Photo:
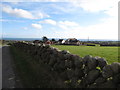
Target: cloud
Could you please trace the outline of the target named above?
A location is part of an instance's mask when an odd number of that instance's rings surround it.
[[[84,39],[87,39],[89,35],[90,40],[91,39],[118,39],[118,29],[117,18],[104,18],[106,19],[102,19],[102,22],[98,24],[86,26],[81,26],[81,25],[74,27],[71,28],[71,27],[62,26],[61,29],[64,29],[60,31],[56,31],[57,36],[59,37],[68,38],[72,37]]]
[[[9,20],[4,19],[0,19],[0,22],[8,22]]]
[[[61,1],[63,0],[2,0],[2,2],[62,2],[60,1],[64,2],[62,1],[68,1],[66,0]]]
[[[110,39],[118,39],[118,29],[117,18],[108,18],[104,19],[104,21],[102,23],[94,25],[89,26],[84,29],[88,30],[89,34],[91,38],[95,38],[102,39],[100,38],[105,39],[103,38]]]
[[[16,20],[8,19],[0,19],[0,22],[26,22],[21,20]]]
[[[105,13],[109,15],[110,16],[114,17],[118,17],[118,5],[117,4],[115,5],[104,12]]]
[[[55,9],[55,11],[51,13],[57,14],[70,13],[74,13],[75,9],[76,10],[78,9],[70,3],[66,2],[62,3],[64,2],[61,3],[60,1],[60,4],[53,3],[52,2],[51,7]]]
[[[30,19],[36,19],[34,17],[29,11],[21,9],[16,9],[18,8],[13,9],[12,7],[5,5],[4,5],[2,9],[3,11],[3,12],[13,15],[17,17],[20,17]]]
[[[118,5],[118,1],[120,0],[74,0],[76,1],[71,2],[73,1],[70,2],[76,7],[84,8],[83,9],[83,10],[93,13],[102,11],[107,14],[111,16],[112,15],[113,17],[113,13],[115,13],[114,16],[117,12],[118,7],[117,9]]]
[[[57,23],[57,22],[51,19],[47,19],[43,21],[38,22],[40,23],[44,23],[54,25],[58,24]]]
[[[44,13],[40,12],[35,12],[37,11],[31,12],[23,9],[13,8],[10,6],[6,5],[2,5],[2,11],[8,14],[18,17],[29,19],[39,19],[47,17],[51,17],[50,16]]]
[[[58,22],[54,20],[50,19],[46,19],[46,20],[38,22],[38,23],[49,24],[57,26],[65,30],[66,30],[70,27],[71,28],[79,26],[79,24],[75,22],[71,21],[58,21]]]
[[[28,30],[28,28],[27,27],[23,27],[24,30]]]
[[[38,18],[42,18],[51,17],[45,13],[37,11],[35,12],[37,13],[34,13],[37,18],[40,19]]]
[[[17,1],[15,2],[9,2],[14,5],[18,5],[20,3]]]
[[[55,25],[63,29],[67,29],[69,27],[75,27],[79,26],[79,24],[75,22],[71,21],[58,21],[58,22],[54,20],[51,19],[47,19],[43,21],[38,22],[41,23],[48,24]]]
[[[59,25],[60,24],[67,26],[77,26],[79,25],[75,22],[69,21],[59,21]]]
[[[16,2],[14,3],[23,2],[28,2],[28,1],[31,2],[49,2],[47,1],[52,2],[64,2],[62,1],[70,3],[68,4],[64,7],[65,6],[60,6],[55,4],[54,3],[52,7],[54,7],[60,11],[65,12],[63,13],[68,12],[69,12],[69,13],[77,9],[81,8],[86,11],[89,12],[94,13],[102,11],[106,14],[110,15],[110,16],[112,15],[113,17],[113,13],[115,15],[118,11],[117,9],[118,5],[118,1],[120,0],[43,0],[45,1],[41,0],[26,0],[26,1],[22,0],[12,0],[14,1],[10,0],[3,0],[3,2],[5,1],[14,2],[12,3]],[[37,13],[39,14],[35,15],[42,18],[43,16],[50,17],[48,16],[47,16],[42,13]],[[79,8],[76,8],[77,7]]]
[[[23,1],[25,0],[2,0],[2,2],[18,2]]]
[[[67,29],[77,27],[80,25],[78,23],[71,21],[60,21],[57,23],[58,27],[59,27],[65,30],[69,30]]]
[[[36,29],[42,29],[42,26],[39,24],[31,24],[32,27]]]
[[[90,0],[92,1],[86,0],[75,0],[73,3],[75,6],[80,7],[87,11],[92,12],[96,12],[109,9],[111,7],[115,4],[116,1],[110,0],[99,0],[101,1],[97,0]]]

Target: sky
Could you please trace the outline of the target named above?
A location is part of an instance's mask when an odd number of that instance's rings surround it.
[[[88,37],[91,39],[113,39],[117,40],[118,38],[118,1],[120,0],[44,0],[44,2],[41,0],[26,0],[26,2],[25,2],[21,0],[3,0],[0,4],[1,7],[0,12],[1,12],[0,19],[1,28],[0,33],[1,37],[12,38],[40,38],[44,36],[48,37],[49,38],[73,38],[84,39],[88,39]]]

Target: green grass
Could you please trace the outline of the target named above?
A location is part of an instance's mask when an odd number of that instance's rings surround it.
[[[91,55],[95,57],[95,56],[99,56],[105,58],[108,62],[108,64],[111,64],[113,62],[118,62],[120,59],[118,60],[118,56],[120,58],[120,55],[118,55],[118,48],[120,49],[120,47],[106,47],[94,46],[74,46],[60,45],[52,45],[52,46],[61,50],[68,50],[70,53],[78,55],[82,57],[86,56],[87,55]]]

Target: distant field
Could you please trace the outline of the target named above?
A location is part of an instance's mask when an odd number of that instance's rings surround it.
[[[52,45],[52,46],[57,48],[61,50],[68,50],[70,53],[80,55],[78,56],[84,57],[86,55],[98,56],[103,57],[107,60],[110,65],[112,62],[118,62],[118,56],[120,61],[120,55],[118,55],[118,47],[103,47],[95,46],[97,47],[93,46],[73,46],[59,45]],[[120,50],[120,47],[119,48]]]

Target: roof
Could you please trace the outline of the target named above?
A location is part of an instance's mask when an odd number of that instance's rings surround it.
[[[70,38],[65,41],[73,42],[77,42],[78,40],[75,38]]]

